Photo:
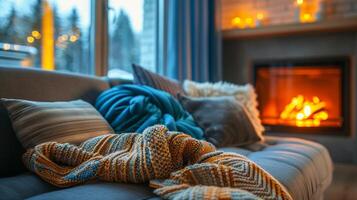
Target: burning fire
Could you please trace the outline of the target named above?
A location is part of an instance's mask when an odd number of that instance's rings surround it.
[[[320,122],[328,119],[328,114],[326,110],[326,103],[322,101],[316,96],[312,97],[312,101],[306,100],[304,96],[303,95],[299,95],[295,97],[294,97],[289,104],[285,106],[284,110],[281,112],[280,117],[283,120],[292,120],[296,122],[296,126],[301,127],[303,127],[320,126]]]

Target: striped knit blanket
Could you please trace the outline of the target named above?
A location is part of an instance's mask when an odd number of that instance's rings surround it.
[[[39,145],[27,151],[23,157],[24,162],[27,167],[46,181],[58,187],[67,187],[77,185],[95,179],[114,182],[139,183],[150,182],[150,186],[155,188],[154,193],[166,199],[278,199],[285,200],[292,199],[288,192],[277,180],[253,162],[241,155],[216,151],[215,147],[204,141],[198,140],[182,133],[168,131],[166,127],[159,125],[146,128],[143,134],[128,133],[119,135],[113,134],[99,136],[88,140],[78,147],[73,145],[50,142]]]

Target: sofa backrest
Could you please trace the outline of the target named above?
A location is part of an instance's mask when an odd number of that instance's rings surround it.
[[[32,69],[4,67],[0,67],[0,98],[11,98],[32,100],[39,101],[62,101],[80,99],[84,100],[92,104],[95,102],[97,96],[104,90],[110,87],[109,80],[91,76],[78,75]],[[11,123],[7,112],[0,102],[0,177],[17,174],[25,170],[21,161],[21,157],[24,150],[18,141],[12,128]]]

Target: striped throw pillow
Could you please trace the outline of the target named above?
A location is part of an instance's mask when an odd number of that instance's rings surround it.
[[[12,122],[12,125],[17,137],[25,149],[26,148],[31,148],[41,143],[52,141],[64,143],[78,144],[90,138],[101,135],[112,133],[115,133],[106,121],[94,107],[85,101],[79,100],[64,102],[40,102],[15,99],[8,99],[2,98],[1,100],[6,109],[8,110],[9,116]]]
[[[170,94],[174,97],[177,98],[177,94],[184,94],[183,88],[182,87],[178,81],[171,79],[152,72],[140,66],[134,64],[132,65],[134,78],[134,83],[138,85],[146,85],[156,89],[162,90],[169,93]]]

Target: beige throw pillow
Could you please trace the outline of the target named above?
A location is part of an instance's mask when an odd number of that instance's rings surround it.
[[[114,133],[111,127],[95,108],[90,104],[84,101],[80,100],[64,102],[42,102],[14,99],[6,99],[2,98],[1,100],[6,109],[8,110],[9,116],[12,122],[12,125],[17,137],[25,149],[26,148],[31,148],[41,143],[52,141],[64,143],[78,144],[90,138],[100,135]]]

